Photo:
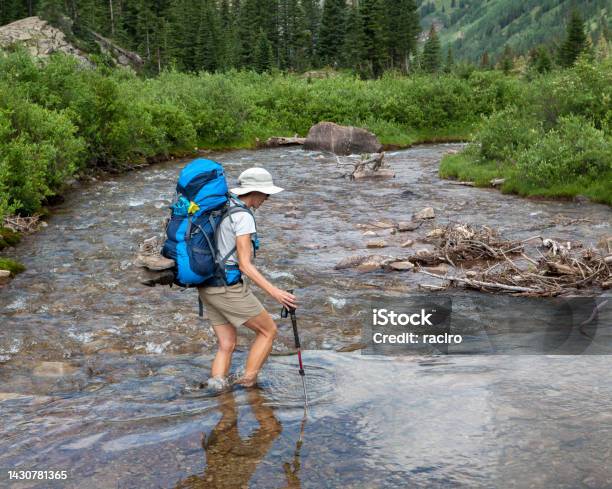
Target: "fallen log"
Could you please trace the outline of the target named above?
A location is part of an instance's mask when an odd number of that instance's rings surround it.
[[[277,136],[268,138],[262,146],[267,147],[274,147],[292,145],[303,145],[306,139],[307,138],[298,137],[296,133],[296,135],[292,137],[283,137]]]
[[[528,293],[539,294],[544,293],[547,291],[526,287],[508,285],[490,282],[486,282],[470,279],[465,279],[454,276],[443,276],[427,272],[421,269],[417,269],[414,271],[443,280],[461,282],[476,288],[490,288],[523,293]]]
[[[458,181],[450,180],[448,183],[452,185],[468,186],[473,187],[475,186],[475,182],[471,181]]]

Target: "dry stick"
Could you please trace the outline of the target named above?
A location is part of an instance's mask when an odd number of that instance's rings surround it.
[[[538,264],[537,262],[529,257],[524,253],[521,253],[521,256],[532,264],[537,266]]]
[[[460,282],[465,283],[469,285],[474,285],[482,287],[495,288],[517,292],[538,293],[547,292],[540,289],[536,289],[525,287],[504,285],[504,284],[484,282],[475,280],[463,279],[458,277],[450,276],[442,276],[427,272],[420,269],[416,269],[415,271],[437,278],[441,280],[447,280]]]

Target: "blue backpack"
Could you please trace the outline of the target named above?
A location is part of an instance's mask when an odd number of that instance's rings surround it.
[[[214,286],[235,284],[240,281],[241,275],[237,266],[226,264],[227,259],[234,253],[235,247],[223,257],[219,256],[216,244],[216,234],[221,220],[237,212],[251,212],[242,202],[230,194],[225,177],[223,168],[219,163],[201,158],[192,161],[181,171],[176,188],[177,199],[171,207],[172,213],[166,229],[167,238],[162,249],[162,255],[175,261],[175,284],[185,287],[204,285]],[[259,248],[256,234],[252,237],[254,249]]]

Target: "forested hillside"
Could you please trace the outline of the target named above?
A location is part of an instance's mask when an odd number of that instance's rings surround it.
[[[377,76],[390,69],[398,69],[404,72],[436,71],[448,56],[448,61],[468,60],[479,64],[484,68],[500,66],[509,58],[524,57],[537,48],[556,61],[572,10],[576,6],[592,46],[611,40],[609,25],[610,0],[591,0],[580,2],[569,0],[365,0],[358,1],[332,0],[124,0],[1,0],[0,5],[0,25],[28,16],[39,15],[70,33],[85,51],[95,51],[98,47],[90,41],[92,30],[143,56],[148,72],[155,73],[171,67],[188,71],[223,71],[230,68],[251,69],[261,72],[276,69],[302,72],[327,66],[337,69],[348,68],[366,77]],[[424,41],[431,37],[433,24],[438,38],[428,52]]]
[[[138,0],[131,2],[116,0],[75,0],[68,2],[57,0],[31,0],[27,2],[5,0],[0,3],[0,24],[30,15],[39,15],[58,24],[67,24],[63,16],[68,16],[72,23],[71,29],[80,40],[87,39],[91,29],[116,41],[124,47],[139,52],[154,72],[173,66],[179,69],[216,71],[234,67],[266,71],[272,68],[287,70],[302,70],[323,66],[356,68],[367,75],[378,75],[388,68],[399,67],[406,70],[410,54],[414,53],[420,28],[415,0],[363,0],[358,8],[340,0],[328,0],[321,4],[316,0],[207,0],[196,2],[189,0]],[[60,25],[65,30],[70,26]]]
[[[602,35],[610,41],[610,12],[612,5],[611,0],[589,0],[576,2],[572,0],[420,0],[419,5],[419,12],[422,18],[422,26],[427,29],[433,22],[439,27],[441,42],[444,47],[450,45],[456,57],[479,63],[485,52],[492,63],[499,58],[508,46],[515,54],[524,54],[543,44],[552,51],[559,47],[564,37],[566,26],[572,9],[576,8],[585,21],[586,30],[593,44],[597,44]]]

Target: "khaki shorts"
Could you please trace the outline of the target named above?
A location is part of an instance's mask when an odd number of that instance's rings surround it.
[[[236,327],[240,326],[250,319],[262,312],[264,308],[260,302],[255,296],[246,282],[242,282],[231,286],[209,287],[202,287],[198,288],[199,296],[204,304],[210,321],[213,326],[225,324],[231,324]]]

